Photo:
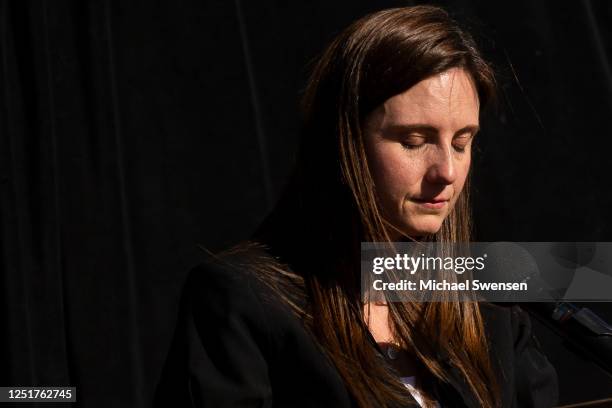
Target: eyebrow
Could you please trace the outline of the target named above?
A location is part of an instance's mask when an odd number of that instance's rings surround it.
[[[430,125],[424,124],[395,124],[386,127],[383,131],[388,131],[396,133],[401,132],[405,133],[408,132],[412,132],[416,131],[431,134],[438,134],[438,129]],[[462,128],[455,132],[454,136],[466,133],[472,133],[474,136],[481,128],[477,125],[469,125]]]

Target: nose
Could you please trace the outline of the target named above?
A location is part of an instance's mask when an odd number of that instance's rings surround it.
[[[433,184],[452,184],[456,178],[456,168],[451,149],[439,146],[432,158],[432,160],[426,175],[426,180]]]

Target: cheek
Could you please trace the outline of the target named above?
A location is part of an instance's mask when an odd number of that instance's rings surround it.
[[[421,169],[423,166],[420,159],[415,157],[410,157],[404,149],[396,144],[381,144],[373,148],[370,155],[373,162],[371,166],[377,191],[383,200],[394,199],[402,199],[416,187],[418,187],[423,176]]]

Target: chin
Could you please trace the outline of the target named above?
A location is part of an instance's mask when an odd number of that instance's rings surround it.
[[[408,223],[404,223],[401,229],[406,232],[409,236],[418,236],[429,235],[437,233],[440,229],[442,224],[442,220],[437,217],[423,217],[429,219],[418,220],[416,223],[415,221]]]

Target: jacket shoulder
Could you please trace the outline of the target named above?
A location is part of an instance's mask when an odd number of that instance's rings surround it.
[[[283,299],[278,290],[265,283],[260,274],[263,273],[254,265],[271,256],[262,250],[257,248],[221,256],[210,256],[191,269],[185,282],[181,301],[183,310],[191,314],[196,327],[211,328],[229,322],[239,323],[247,327],[252,335],[256,335],[265,352],[277,353],[282,338],[288,332],[301,333],[303,329],[302,324]]]
[[[272,406],[272,386],[270,380],[269,356],[271,352],[270,336],[265,313],[252,286],[248,271],[214,259],[208,259],[191,269],[183,287],[175,333],[156,392],[155,407],[176,406],[243,406],[248,401],[257,406]]]
[[[351,407],[350,396],[334,367],[301,322],[281,300],[279,296],[259,279],[257,269],[249,264],[252,254],[236,258],[208,259],[191,269],[185,283],[175,338],[158,390],[156,402],[160,408],[180,394],[184,401],[196,401],[195,406],[237,407],[242,406],[320,406]]]
[[[242,257],[220,258],[211,256],[192,268],[189,272],[183,288],[183,293],[181,301],[183,308],[188,308],[192,314],[196,325],[201,324],[210,326],[218,320],[223,323],[233,319],[257,326],[255,332],[265,332],[268,328],[263,317],[266,313],[262,299],[271,297],[269,291],[256,275],[255,271],[251,269]]]
[[[255,277],[253,273],[247,268],[241,267],[226,260],[210,257],[193,267],[189,272],[184,285],[184,296],[195,302],[202,301],[200,302],[213,303],[211,299],[216,299],[221,300],[225,299],[228,301],[243,297],[248,294],[247,299],[254,300],[252,294]]]

